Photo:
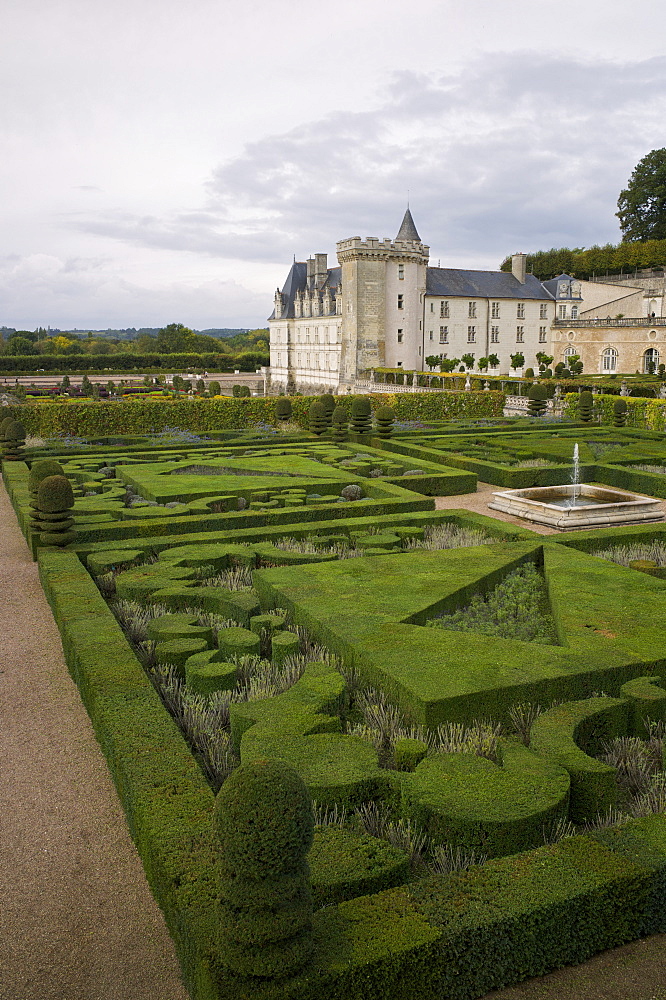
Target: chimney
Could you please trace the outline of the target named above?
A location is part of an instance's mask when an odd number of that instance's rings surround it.
[[[527,255],[523,253],[519,253],[512,255],[512,273],[517,280],[522,284],[525,284],[526,274],[526,265]]]
[[[316,253],[314,261],[315,282],[318,288],[323,285],[327,276],[327,253]]]
[[[315,266],[315,261],[313,257],[307,259],[307,284],[309,288],[311,286],[314,278]]]

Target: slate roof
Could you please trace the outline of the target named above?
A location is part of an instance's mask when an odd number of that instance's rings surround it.
[[[395,240],[406,240],[418,242],[422,242],[416,228],[409,208],[407,208],[404,217]]]
[[[294,307],[294,300],[297,291],[305,290],[307,283],[307,263],[295,261],[292,265],[282,290],[284,304],[283,307],[282,318],[293,318],[295,314]],[[319,291],[323,291],[326,287],[335,288],[339,286],[341,281],[341,267],[327,269],[327,278]],[[268,320],[276,319],[274,310]]]
[[[566,281],[570,283],[576,280],[566,273],[563,273],[552,279],[543,282],[544,287],[549,291],[553,298],[563,298],[562,296],[558,296],[558,283],[561,281]],[[573,298],[577,301],[582,301],[582,295],[573,296],[570,294],[571,290],[569,286],[569,293],[565,298]]]
[[[427,267],[426,295],[477,298],[504,299],[502,298],[523,299],[552,300],[555,296],[533,274],[527,274],[525,282],[521,284],[511,272]]]

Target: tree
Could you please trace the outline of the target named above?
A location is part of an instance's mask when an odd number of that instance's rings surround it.
[[[484,372],[487,370],[489,363],[488,357],[482,357],[478,359],[477,366],[480,371]]]
[[[464,364],[468,371],[474,367],[474,355],[470,353],[465,353],[467,354],[462,355],[460,360]]]
[[[523,367],[525,361],[523,353],[517,352],[517,353],[510,355],[511,363],[511,367],[513,370],[517,370]]]
[[[195,335],[191,329],[186,327],[181,323],[172,323],[159,330],[156,340],[156,347],[158,352],[163,353],[187,353],[191,348],[192,339]]]
[[[488,363],[491,368],[495,368],[499,366],[500,363],[499,358],[496,354],[492,354],[488,356]]]
[[[461,359],[455,358],[448,359],[444,357],[440,365],[440,371],[447,373],[450,373],[454,371],[460,360]]]
[[[27,339],[21,336],[14,336],[8,340],[6,352],[11,355],[33,355],[38,353],[34,343]]]
[[[649,240],[666,238],[666,147],[649,152],[636,166],[629,180],[627,188],[621,191],[618,200],[618,210],[616,214],[619,219],[624,242]]]
[[[554,359],[554,357],[548,355],[544,352],[540,351],[536,353],[536,359],[539,365],[540,372],[544,372],[550,365]]]
[[[426,363],[430,370],[439,367],[442,361],[442,354],[438,355],[432,355],[425,358]]]

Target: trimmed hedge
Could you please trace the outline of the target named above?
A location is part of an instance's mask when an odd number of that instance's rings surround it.
[[[592,822],[598,814],[604,814],[616,803],[618,792],[614,768],[590,755],[602,752],[602,742],[626,735],[630,732],[629,702],[625,699],[591,698],[580,702],[568,702],[549,709],[537,718],[532,726],[530,746],[535,753],[557,763],[569,773],[571,781],[570,819],[577,823]]]
[[[85,353],[78,354],[0,355],[0,373],[44,373],[51,372],[59,374],[86,372],[99,374],[100,380],[112,377],[112,373],[123,373],[153,369],[169,372],[175,372],[199,368],[218,372],[253,371],[260,365],[269,365],[268,356],[252,352],[231,356],[227,353],[208,353],[203,354],[182,353],[178,354],[144,354],[122,353],[100,355]]]
[[[164,398],[143,398],[108,401],[79,400],[64,402],[47,402],[7,408],[11,416],[20,418],[28,434],[44,437],[66,434],[82,436],[88,438],[111,434],[133,434],[162,431],[174,426],[196,432],[230,429],[245,430],[255,424],[277,425],[274,398],[244,398],[222,397],[211,399],[196,397],[173,400]],[[389,405],[398,420],[434,420],[502,416],[504,393],[482,392],[478,393],[445,393],[373,394],[370,398],[373,410]],[[292,397],[292,420],[305,429],[308,425],[308,410],[313,397]],[[361,397],[344,398],[344,405],[351,407],[352,399]]]

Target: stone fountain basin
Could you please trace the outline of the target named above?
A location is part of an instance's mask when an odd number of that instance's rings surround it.
[[[493,493],[489,508],[501,511],[531,522],[548,525],[561,530],[582,530],[597,526],[628,524],[663,520],[664,516],[661,500],[614,488],[607,488],[584,484],[577,487],[577,506],[569,506],[573,493],[573,486],[568,484],[559,486],[537,487],[506,491]]]

